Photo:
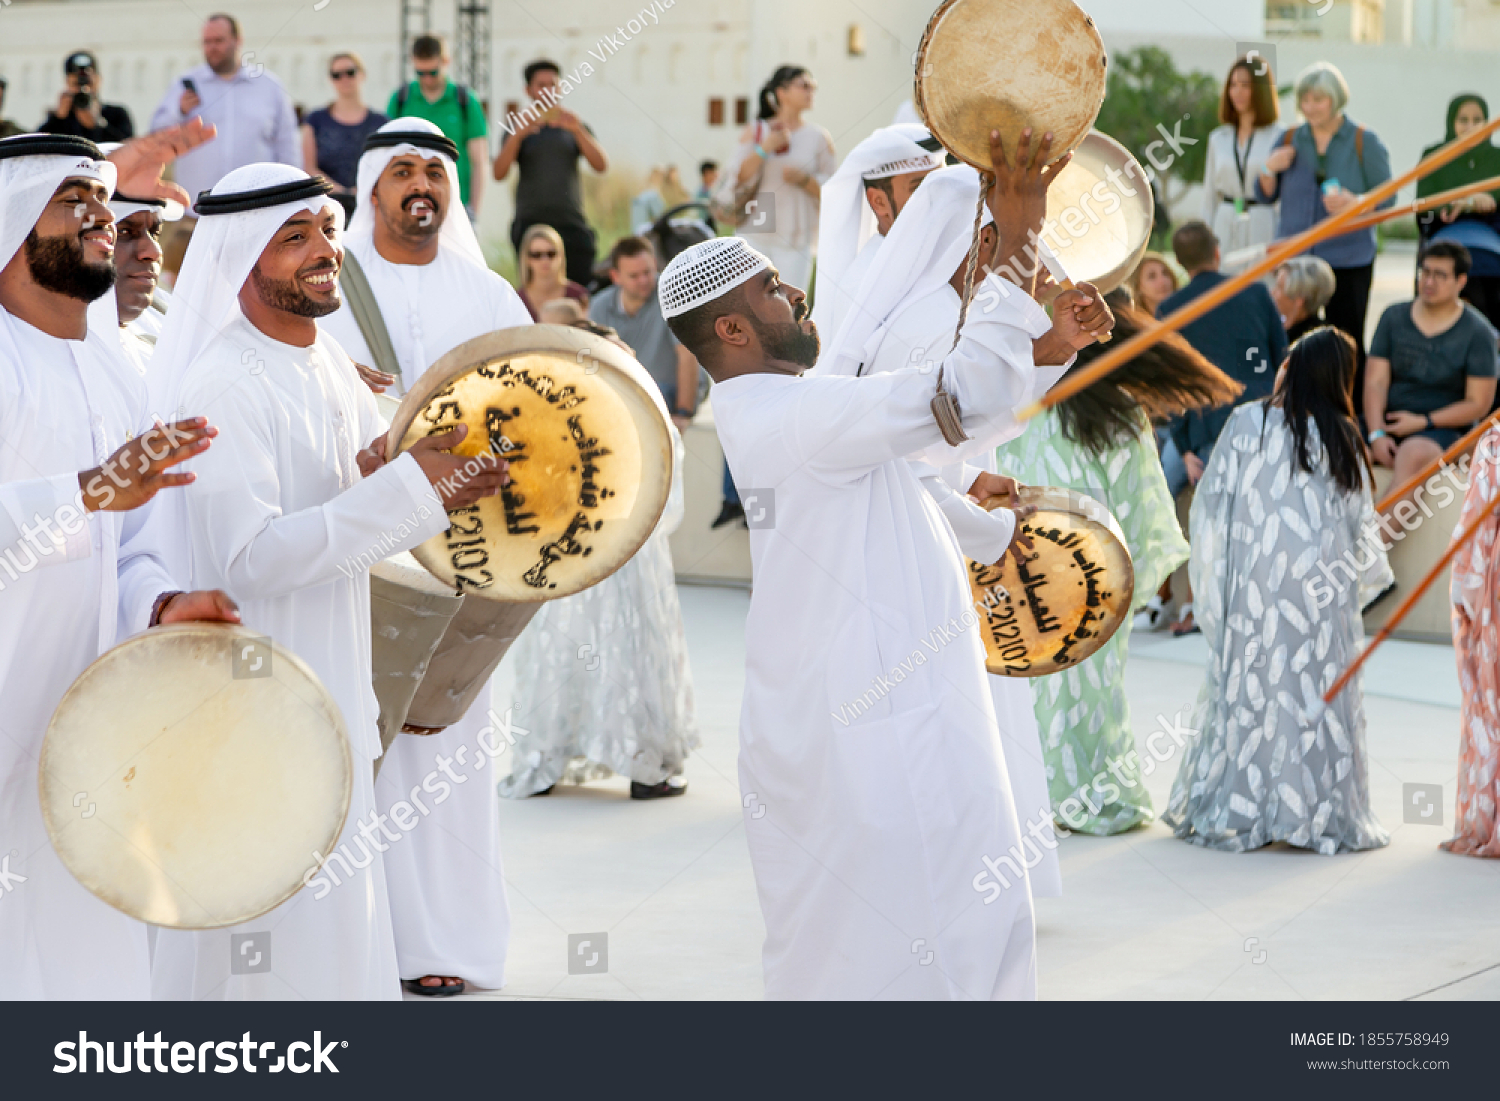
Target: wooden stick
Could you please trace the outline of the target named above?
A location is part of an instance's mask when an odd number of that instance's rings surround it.
[[[1345,232],[1353,232],[1371,227],[1404,216],[1410,216],[1436,209],[1477,194],[1500,190],[1500,176],[1470,183],[1383,211],[1377,211],[1355,219],[1345,226]]]
[[[1016,412],[1021,423],[1082,391],[1154,345],[1168,332],[1174,332],[1223,303],[1284,261],[1333,236],[1343,235],[1349,222],[1366,213],[1411,182],[1438,169],[1485,140],[1500,127],[1500,116],[1440,149],[1407,172],[1370,191],[1349,208],[1272,247],[1264,258],[1241,274],[1225,280],[1168,317],[1100,356],[1086,367],[1063,379],[1039,400]]]
[[[1375,505],[1376,511],[1383,512],[1397,500],[1439,471],[1445,463],[1449,463],[1461,455],[1481,437],[1490,427],[1500,424],[1500,412],[1496,412],[1476,425],[1438,458],[1429,463],[1423,470],[1395,489],[1389,490],[1384,498]]]
[[[1324,705],[1329,704],[1343,690],[1373,652],[1384,641],[1411,610],[1462,547],[1474,536],[1500,503],[1500,493],[1497,493],[1469,526],[1451,544],[1444,554],[1380,629],[1375,637],[1322,697]]]

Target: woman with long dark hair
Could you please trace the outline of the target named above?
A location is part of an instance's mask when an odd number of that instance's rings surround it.
[[[1151,592],[1189,556],[1157,454],[1151,422],[1196,408],[1232,402],[1241,387],[1173,333],[1114,374],[1046,412],[1025,434],[997,450],[998,469],[1022,483],[1072,488],[1100,501],[1118,518],[1134,563],[1137,592]],[[1065,828],[1093,834],[1113,834],[1150,822],[1155,814],[1141,776],[1123,681],[1129,634],[1128,624],[1086,662],[1030,682],[1053,812]],[[1127,340],[1152,323],[1149,316],[1134,309],[1129,291],[1123,286],[1106,297],[1115,317],[1115,340]],[[1069,373],[1078,371],[1100,353],[1098,344],[1082,351]]]
[[[1207,138],[1202,218],[1212,229],[1224,254],[1272,241],[1276,235],[1277,209],[1274,202],[1263,202],[1256,192],[1256,183],[1283,133],[1275,84],[1269,65],[1264,59],[1239,58],[1229,70],[1220,100],[1219,117],[1221,124]]]
[[[742,134],[729,176],[737,188],[749,188],[753,182],[756,205],[735,232],[770,259],[785,283],[801,288],[809,288],[813,253],[817,235],[821,186],[837,168],[832,138],[825,129],[801,118],[812,106],[817,83],[804,67],[787,65],[779,67],[759,92],[756,119]]]
[[[1229,851],[1246,851],[1279,841],[1326,854],[1382,847],[1390,838],[1370,811],[1361,685],[1354,682],[1324,709],[1319,699],[1361,648],[1363,606],[1392,582],[1370,494],[1371,476],[1355,418],[1352,395],[1357,350],[1347,334],[1325,325],[1293,344],[1270,397],[1235,409],[1215,448],[1192,506],[1190,571],[1201,629],[1209,646],[1209,661],[1188,744],[1163,819],[1184,841]]]

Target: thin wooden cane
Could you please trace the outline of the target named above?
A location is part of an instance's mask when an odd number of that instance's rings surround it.
[[[1500,503],[1500,493],[1497,493],[1486,505],[1479,515],[1452,543],[1444,554],[1396,610],[1371,641],[1322,697],[1323,703],[1328,704],[1344,689],[1379,645],[1383,643],[1421,598],[1458,552],[1474,536]]]
[[[1432,461],[1418,473],[1396,488],[1388,491],[1385,497],[1375,505],[1376,510],[1381,512],[1436,473],[1446,464],[1460,456],[1490,428],[1500,424],[1500,412],[1496,412],[1478,424],[1436,459]]]
[[[1238,276],[1229,278],[1158,323],[1100,356],[1085,368],[1058,383],[1045,396],[1015,414],[1021,423],[1077,394],[1142,353],[1168,333],[1176,331],[1220,305],[1286,260],[1333,236],[1343,235],[1349,222],[1366,213],[1411,182],[1438,169],[1485,140],[1500,127],[1500,115],[1483,126],[1433,153],[1410,171],[1375,188],[1344,211],[1273,247],[1266,256]]]
[[[1355,219],[1346,225],[1345,232],[1352,232],[1369,228],[1400,217],[1421,214],[1477,194],[1500,190],[1500,175],[1470,183],[1383,211],[1374,212]]]

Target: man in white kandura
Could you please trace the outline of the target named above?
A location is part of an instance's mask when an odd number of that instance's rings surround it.
[[[813,318],[826,345],[836,337],[853,303],[862,279],[904,207],[928,173],[944,166],[941,147],[924,126],[914,124],[899,124],[877,130],[851,151],[832,177],[823,185],[821,194]]]
[[[1033,905],[1028,886],[985,898],[973,885],[985,858],[1005,853],[1020,837],[965,574],[951,529],[905,459],[943,441],[932,412],[937,373],[914,368],[862,378],[798,376],[816,360],[819,342],[802,290],[781,285],[764,258],[735,238],[697,244],[672,260],[661,280],[661,304],[677,335],[715,378],[715,411],[725,448],[745,487],[774,511],[774,524],[750,532],[755,585],[746,632],[747,668],[741,726],[740,772],[747,837],[767,934],[762,956],[768,998],[949,999],[1032,998],[1035,994]],[[1111,321],[1100,302],[1080,310],[1083,294],[1061,300],[1053,327],[1025,295],[993,274],[977,290],[993,301],[970,312],[958,346],[944,358],[944,388],[958,402],[971,435],[1034,397],[1035,360],[1060,361]],[[1047,181],[1023,144],[1016,154],[1027,170],[1009,171],[997,139],[992,150],[997,182],[988,199],[1004,240],[1022,240],[1041,225]]]
[[[156,533],[148,522],[157,490],[186,485],[192,477],[170,468],[206,448],[215,433],[202,418],[152,430],[145,385],[124,360],[117,338],[87,327],[87,306],[113,289],[115,225],[106,202],[116,183],[116,170],[88,140],[50,135],[22,135],[0,141],[0,713],[0,977],[0,997],[8,999],[145,999],[150,993],[147,928],[91,894],[70,875],[53,850],[40,813],[38,759],[50,717],[67,689],[91,662],[122,638],[163,622],[196,619],[237,620],[233,605],[223,593],[178,593],[151,541]],[[162,163],[187,143],[205,140],[201,126],[152,136],[121,154],[121,168],[137,186],[157,190]]]
[[[366,140],[357,178],[358,206],[346,234],[342,306],[319,323],[356,360],[396,376],[395,391],[403,394],[443,353],[473,338],[499,329],[532,324],[529,313],[509,283],[486,267],[474,231],[458,200],[457,147],[433,123],[404,117],[387,124]],[[392,845],[384,858],[400,973],[407,989],[420,994],[462,994],[466,984],[498,990],[504,983],[509,921],[499,841],[498,796],[493,777],[453,785],[453,794],[422,826]],[[491,706],[490,691],[482,690],[463,720],[436,734],[398,736],[387,751],[376,784],[376,804],[385,813],[462,745],[473,745]],[[354,298],[365,293],[349,276],[352,261],[358,265],[372,293],[356,312]],[[395,361],[386,364],[372,349],[387,342]],[[362,324],[385,329],[365,336]]]
[[[191,548],[190,576],[212,580],[242,602],[244,622],[304,659],[341,707],[355,760],[353,796],[344,831],[333,854],[311,854],[305,885],[322,869],[337,886],[302,891],[255,921],[211,931],[160,930],[153,964],[153,997],[170,999],[396,999],[400,992],[381,855],[391,834],[374,805],[372,760],[379,755],[378,706],[372,687],[368,575],[356,564],[412,547],[447,528],[446,506],[460,507],[499,491],[505,465],[489,454],[471,463],[443,451],[463,439],[462,429],[422,440],[390,463],[374,398],[337,342],[317,329],[316,319],[337,310],[343,209],[330,199],[328,181],[280,164],[255,164],[231,172],[195,204],[199,218],[151,371],[169,395],[166,407],[200,407],[220,425],[220,444],[193,466],[199,478],[180,516]],[[231,974],[231,936],[269,932],[271,971]]]
[[[858,291],[859,307],[819,359],[819,374],[870,375],[916,367],[932,372],[954,341],[980,184],[976,171],[968,166],[954,166],[932,173],[909,204],[866,273]],[[997,474],[994,447],[1020,434],[1024,427],[1006,416],[957,449],[939,445],[913,461],[913,468],[948,520],[965,555],[979,562],[996,562],[1014,535],[1010,512],[987,512],[972,501],[1007,492],[1015,483]],[[1044,759],[1029,685],[1012,678],[990,675],[989,681],[1019,820],[1024,834],[1021,854],[1034,896],[1054,897],[1061,894],[1061,875]],[[985,220],[976,261],[980,279],[994,260],[998,242],[994,225]],[[1063,363],[1037,369],[1035,391],[1042,394],[1067,370],[1071,357]],[[1041,317],[1040,308],[1013,290],[1022,306]],[[986,301],[976,301],[970,309],[985,309]]]

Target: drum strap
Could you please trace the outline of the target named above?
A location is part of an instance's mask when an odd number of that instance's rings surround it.
[[[966,258],[964,287],[953,347],[957,347],[970,303],[976,270],[981,228],[987,193],[994,177],[984,172],[979,173],[979,197],[975,213],[970,247]],[[937,382],[937,391],[931,403],[932,412],[946,442],[952,447],[970,439],[961,424],[961,412],[957,400],[943,385],[943,369],[940,365]]]
[[[348,299],[353,316],[375,362],[373,366],[380,371],[400,378],[402,374],[400,364],[373,290],[352,251],[346,249],[340,275],[340,285]]]

